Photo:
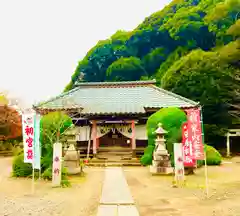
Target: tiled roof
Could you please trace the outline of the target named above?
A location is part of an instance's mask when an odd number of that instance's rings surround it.
[[[52,99],[48,101],[35,106],[35,108],[40,109],[58,109],[74,107],[82,108],[81,114],[85,114],[93,115],[95,114],[99,115],[118,114],[136,114],[145,113],[146,108],[180,107],[182,108],[193,107],[198,106],[198,103],[185,98],[155,86],[155,81],[132,81],[130,82],[112,82],[90,83],[79,83],[76,88],[68,92],[62,94],[57,97]]]

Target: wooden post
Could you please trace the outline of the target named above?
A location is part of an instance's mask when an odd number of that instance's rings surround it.
[[[93,143],[93,155],[95,158],[97,151],[97,125],[95,120],[92,121],[92,127],[93,125],[92,130],[92,134],[93,136],[92,135]]]
[[[133,119],[131,124],[132,134],[132,143],[131,141],[132,147],[132,156],[133,158],[136,157],[136,144],[135,129],[135,122]]]
[[[100,138],[97,138],[97,142],[96,140],[97,144],[97,149],[99,149],[100,142]]]
[[[230,137],[228,132],[227,134],[227,144],[226,142],[227,150],[227,157],[230,157]]]

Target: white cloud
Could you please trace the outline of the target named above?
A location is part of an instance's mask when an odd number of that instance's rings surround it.
[[[75,0],[77,1],[45,0],[38,1],[34,0],[11,0],[3,1],[0,1],[0,67],[0,90],[4,89],[17,96],[22,98],[29,105],[36,101],[43,100],[60,93],[68,82],[75,69],[78,62],[97,41],[107,38],[119,29],[127,30],[131,30],[137,26],[144,18],[152,13],[161,9],[169,0],[111,0]]]

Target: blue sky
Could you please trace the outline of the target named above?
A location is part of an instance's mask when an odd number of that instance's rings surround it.
[[[9,95],[20,98],[25,105],[28,106],[37,101],[44,100],[60,93],[68,82],[76,67],[79,60],[84,57],[87,51],[96,44],[98,40],[106,39],[120,29],[125,30],[131,30],[137,26],[144,18],[161,9],[171,1],[167,0],[98,0],[43,0],[39,1],[35,0],[4,0],[0,2],[0,24],[1,28],[0,39],[0,91],[8,91]]]

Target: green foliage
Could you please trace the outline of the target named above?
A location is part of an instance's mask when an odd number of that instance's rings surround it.
[[[52,167],[48,167],[42,174],[42,178],[46,180],[52,180]],[[62,179],[66,179],[67,177],[67,169],[64,167],[62,167]]]
[[[204,150],[206,153],[206,159],[207,165],[211,166],[212,165],[220,165],[222,162],[222,157],[220,153],[213,147],[205,144],[204,146]],[[203,166],[205,162],[204,163],[204,159],[203,161],[198,161],[198,167]]]
[[[116,61],[109,66],[106,73],[107,75],[107,79],[109,79],[115,81],[121,81],[138,80],[141,78],[139,77],[146,75],[146,72],[144,68],[141,63],[141,60],[135,57],[125,58],[122,57]]]
[[[231,128],[233,124],[240,124],[239,111],[239,94],[239,83],[239,75],[240,66],[239,62],[240,12],[240,0],[173,0],[169,5],[148,17],[131,32],[118,31],[108,39],[100,41],[95,45],[79,63],[74,73],[71,78],[71,82],[66,86],[65,91],[72,89],[75,83],[80,79],[87,82],[104,81],[134,80],[150,78],[156,78],[158,84],[165,88],[195,101],[200,101],[203,107],[206,141],[211,143],[219,135],[224,135],[226,128]],[[84,74],[83,78],[80,77]]]
[[[65,87],[63,92],[66,92],[72,89],[73,88],[73,84],[72,79],[69,83],[69,85],[68,83],[66,87]]]
[[[71,184],[69,180],[68,181],[67,173],[67,169],[64,167],[62,167],[62,171],[61,176],[62,174],[61,179],[62,177],[61,182],[61,186],[63,187],[67,187],[71,186]],[[52,167],[50,167],[46,169],[42,174],[42,178],[46,180],[52,180]]]
[[[173,144],[179,142],[181,142],[182,132],[182,124],[187,121],[187,117],[185,113],[181,109],[173,107],[171,108],[163,108],[149,117],[147,123],[148,142],[148,146],[144,153],[143,157],[141,159],[142,164],[144,165],[148,165],[150,161],[150,155],[152,156],[153,151],[155,146],[155,142],[156,136],[155,131],[158,127],[158,124],[161,123],[164,130],[168,132],[165,136],[166,140],[166,145],[167,149],[170,154],[171,158],[173,154]]]
[[[32,164],[28,163],[24,163],[24,155],[22,152],[22,154],[15,156],[13,160],[12,168],[13,176],[16,177],[27,177],[31,175],[32,173]]]
[[[227,31],[227,34],[231,35],[235,38],[233,39],[236,39],[240,37],[240,19],[236,21],[237,22],[232,25],[232,27],[231,25]],[[240,17],[240,12],[239,15]]]
[[[141,157],[140,162],[141,164],[145,166],[148,165],[152,164],[152,156],[155,146],[151,145],[149,145],[145,148],[144,153],[145,154]]]
[[[203,110],[203,117],[205,125],[205,130],[208,141],[214,141],[216,135],[220,135],[223,134],[224,130],[230,126],[232,121],[232,117],[228,111],[229,109],[229,104],[237,103],[237,96],[236,89],[239,89],[239,81],[235,78],[240,72],[237,65],[240,53],[240,42],[233,42],[214,52],[205,52],[201,50],[195,50],[174,63],[166,72],[161,81],[162,87],[169,90],[186,97],[198,101],[204,105]]]
[[[42,145],[42,159],[41,161],[43,170],[47,169],[52,163],[53,145],[57,140],[58,138],[61,142],[61,140],[64,136],[64,134],[65,130],[69,128],[72,124],[72,121],[70,117],[63,113],[59,112],[54,112],[46,115],[42,117],[40,124],[41,133],[40,134],[40,141]],[[59,137],[57,136],[59,131]]]
[[[42,178],[46,180],[52,180],[52,167],[50,167],[46,169],[42,174]]]
[[[207,164],[208,165],[220,165],[222,161],[222,157],[220,153],[213,147],[208,145],[205,145],[204,147],[206,152]]]
[[[190,51],[186,48],[182,47],[178,47],[177,49],[170,54],[166,60],[166,61],[163,62],[160,67],[156,74],[156,79],[159,81],[161,81],[162,78],[168,69],[177,61],[183,56],[189,52]]]
[[[229,27],[234,25],[240,16],[239,13],[240,4],[238,0],[174,0],[163,9],[146,18],[137,28],[130,32],[119,30],[108,39],[100,41],[95,45],[79,63],[72,77],[71,81],[65,89],[68,90],[74,87],[74,83],[78,80],[81,73],[84,73],[84,81],[94,81],[115,80],[116,78],[107,76],[109,67],[119,60],[121,57],[125,58],[134,57],[139,58],[144,66],[148,76],[154,75],[163,62],[179,47],[184,47],[184,49],[189,50],[200,48],[204,50],[209,50],[217,44],[225,44],[233,40],[232,33],[227,32]],[[123,70],[120,76],[122,80],[128,80],[128,74]]]
[[[150,76],[151,75],[154,74],[159,67],[166,59],[168,55],[168,52],[162,47],[158,47],[149,53],[145,56],[143,57],[142,61],[146,70]]]

